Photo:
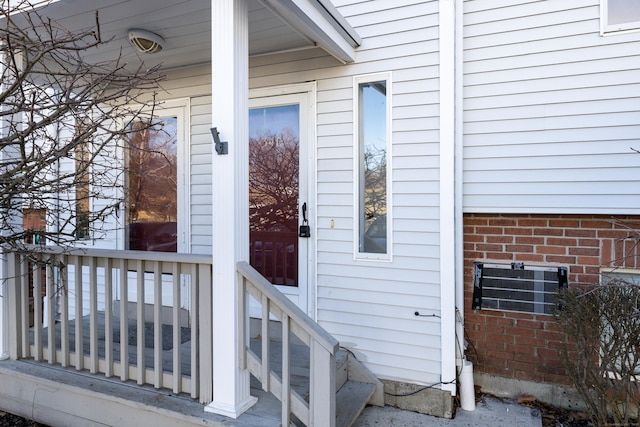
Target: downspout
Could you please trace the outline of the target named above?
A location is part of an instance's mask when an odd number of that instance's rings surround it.
[[[455,56],[455,40],[456,0],[439,0],[439,90],[440,94],[439,109],[440,122],[439,131],[439,186],[440,203],[439,218],[440,245],[441,335],[441,389],[456,394],[457,373],[456,360],[456,306],[457,302],[456,281],[456,236],[455,201]]]
[[[464,133],[463,129],[464,123],[464,60],[463,56],[464,52],[464,19],[463,0],[459,0],[455,9],[455,93],[454,102],[455,114],[454,157],[454,185],[455,251],[454,263],[455,267],[456,337],[457,364],[459,376],[460,404],[463,410],[475,410],[475,400],[473,370],[472,362],[467,361],[465,356],[466,344],[464,330],[464,220],[464,198],[463,194],[464,174]]]
[[[463,118],[464,111],[463,104],[463,19],[463,1],[459,1],[455,11],[455,128],[454,145],[455,155],[454,190],[455,204],[454,208],[455,214],[455,233],[456,237],[455,258],[455,282],[456,304],[456,328],[457,348],[463,353],[465,348],[464,329],[464,263],[463,198],[463,127],[464,123]],[[458,358],[462,359],[464,354],[457,354]]]

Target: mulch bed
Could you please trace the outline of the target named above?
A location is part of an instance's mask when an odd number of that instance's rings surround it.
[[[11,414],[0,410],[0,427],[48,427],[48,426]]]
[[[543,427],[594,427],[587,412],[581,411],[569,410],[541,402],[529,395],[524,394],[518,397],[518,403],[525,406],[538,409],[541,413]],[[486,395],[496,399],[502,399],[499,397],[484,393],[480,390],[476,389],[476,401],[482,400]]]

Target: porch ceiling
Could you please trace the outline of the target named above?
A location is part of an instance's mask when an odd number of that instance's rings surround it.
[[[143,61],[149,67],[161,64],[163,70],[210,62],[211,52],[211,0],[58,0],[40,10],[43,15],[56,20],[66,29],[73,30],[95,27],[95,13],[99,12],[102,39],[110,42],[90,53],[88,59],[104,60],[121,55],[132,67]],[[255,56],[291,50],[321,47],[342,61],[347,62],[353,59],[348,51],[359,43],[359,38],[327,0],[248,0],[249,18],[249,55]],[[165,47],[161,52],[154,54],[141,54],[135,51],[127,39],[127,29],[140,28],[156,33],[165,39]]]

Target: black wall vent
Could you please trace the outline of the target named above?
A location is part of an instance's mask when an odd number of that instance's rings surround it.
[[[567,279],[568,271],[566,267],[528,266],[522,263],[502,264],[494,264],[474,262],[474,288],[472,309],[479,309],[483,308],[541,314],[552,314],[557,305],[557,291],[561,288],[566,288],[568,283]]]

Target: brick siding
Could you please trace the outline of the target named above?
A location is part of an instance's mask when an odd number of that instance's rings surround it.
[[[640,268],[640,253],[634,233],[640,233],[640,216],[556,215],[466,214],[464,220],[465,330],[470,344],[467,350],[467,356],[474,364],[474,370],[478,372],[516,379],[559,384],[569,384],[564,371],[561,353],[564,343],[564,336],[559,330],[552,316],[546,315],[508,312],[488,309],[472,310],[473,280],[473,265],[474,261],[503,263],[520,262],[531,265],[566,266],[569,270],[569,286],[581,283],[594,283],[599,281],[600,267]]]

